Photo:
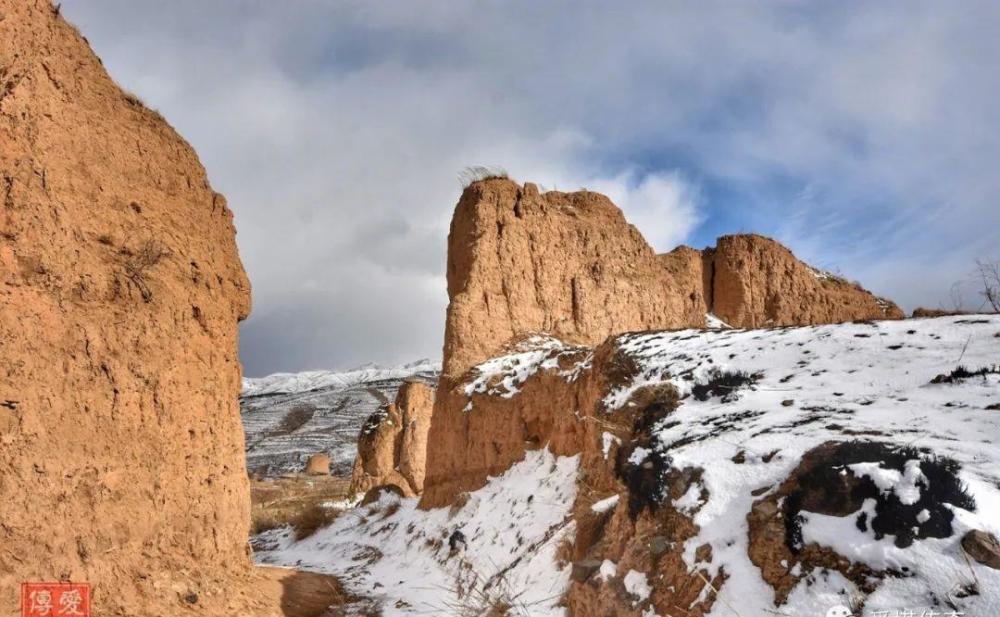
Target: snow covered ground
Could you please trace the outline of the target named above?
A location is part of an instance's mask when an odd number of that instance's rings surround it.
[[[978,529],[1000,535],[1000,374],[990,373],[952,381],[937,379],[961,366],[973,370],[1000,364],[1000,316],[965,316],[766,330],[693,330],[622,335],[619,343],[636,361],[640,374],[605,397],[606,413],[615,414],[639,386],[669,381],[685,396],[723,374],[738,371],[752,377],[747,385],[689,396],[654,428],[655,445],[673,468],[702,468],[701,483],[672,505],[691,515],[700,532],[685,544],[685,560],[693,569],[697,547],[711,544],[712,563],[698,563],[712,577],[723,568],[727,576],[710,614],[717,617],[822,616],[835,606],[845,606],[856,615],[896,617],[915,615],[987,617],[1000,614],[1000,573],[967,558],[959,543],[967,530]],[[424,512],[415,509],[415,501],[392,498],[351,510],[313,537],[294,543],[288,530],[276,530],[257,540],[270,546],[255,557],[262,563],[300,567],[340,575],[351,591],[377,598],[387,615],[432,614],[481,614],[465,607],[513,597],[514,615],[562,615],[557,603],[569,584],[569,570],[556,562],[556,545],[574,533],[570,512],[575,493],[576,458],[558,458],[538,450],[456,506]],[[915,504],[935,490],[928,479],[934,457],[947,457],[962,465],[958,475],[976,507],[937,504],[954,515],[948,537],[918,537],[904,548],[891,534],[877,539],[870,524],[862,528],[859,517],[875,518],[874,500],[867,500],[856,513],[841,517],[802,511],[801,537],[879,571],[895,572],[871,582],[876,590],[867,595],[838,571],[802,571],[801,566],[787,565],[800,578],[783,605],[775,607],[774,593],[748,555],[748,515],[755,501],[768,498],[800,463],[802,455],[824,443],[863,440],[911,448],[912,457],[896,469],[879,460],[855,461],[838,472],[873,481],[883,496],[893,495],[903,504]],[[483,364],[469,390],[504,397],[517,396],[520,384],[537,371],[562,370],[550,358],[571,349],[549,341],[539,353],[527,349]],[[654,572],[623,571],[610,561],[601,564],[600,578],[620,577],[635,597],[655,596]],[[613,496],[593,505],[600,510],[617,507]],[[932,514],[920,511],[916,525],[922,525]],[[584,351],[579,367],[590,368]]]
[[[658,443],[675,468],[700,467],[709,496],[693,517],[701,532],[687,543],[686,561],[693,566],[695,549],[707,541],[713,548],[712,576],[723,566],[729,577],[711,615],[824,615],[827,609],[861,595],[845,577],[817,572],[801,580],[785,606],[775,609],[771,590],[749,558],[747,514],[758,490],[774,489],[796,467],[805,452],[825,442],[861,439],[928,449],[935,455],[950,457],[962,465],[960,476],[978,505],[974,512],[954,507],[954,533],[946,538],[917,539],[908,549],[896,548],[890,535],[877,541],[871,531],[859,531],[855,516],[837,517],[806,513],[802,539],[815,542],[878,570],[889,568],[910,574],[886,578],[864,602],[864,615],[899,615],[905,610],[937,610],[939,615],[950,615],[949,601],[967,616],[1000,615],[1000,572],[967,560],[959,544],[964,532],[975,527],[1000,536],[1000,374],[989,374],[951,383],[931,383],[937,375],[947,375],[960,365],[973,369],[1000,364],[1000,317],[966,316],[750,331],[648,333],[622,336],[622,346],[639,361],[642,374],[629,385],[609,394],[605,402],[612,409],[619,408],[640,385],[668,380],[684,395],[718,370],[760,375],[755,384],[702,402],[691,396],[657,428]],[[874,462],[843,471],[857,475],[879,473],[884,488],[906,496],[927,488]],[[977,582],[978,595],[961,598],[963,588]]]
[[[337,575],[350,591],[375,600],[386,617],[397,615],[484,615],[494,606],[508,606],[511,615],[560,615],[557,605],[569,581],[569,566],[556,565],[556,552],[563,539],[572,538],[574,527],[570,513],[576,493],[577,457],[558,457],[544,450],[529,452],[526,459],[472,494],[463,504],[423,512],[416,509],[417,500],[383,494],[383,500],[345,512],[330,526],[297,543],[288,528],[276,530],[258,536],[254,543],[269,545],[269,550],[256,552],[257,563],[294,567]]]

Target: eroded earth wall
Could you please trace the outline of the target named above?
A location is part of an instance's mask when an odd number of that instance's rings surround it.
[[[534,184],[519,185],[508,179],[494,178],[475,182],[465,190],[454,212],[449,237],[447,271],[449,300],[444,348],[444,375],[454,379],[474,365],[497,354],[509,341],[528,333],[546,333],[568,342],[594,346],[610,336],[621,332],[705,326],[706,313],[713,313],[734,327],[753,327],[831,323],[855,320],[901,318],[903,313],[894,305],[838,277],[810,268],[779,243],[756,234],[720,237],[717,247],[699,251],[685,246],[658,256],[610,199],[593,191],[540,193]]]
[[[232,216],[224,198],[213,191],[195,153],[161,116],[115,84],[83,38],[47,0],[0,0],[0,491],[4,502],[0,519],[0,613],[16,611],[19,583],[28,580],[82,580],[93,584],[95,615],[170,615],[189,608],[207,614],[271,614],[246,581],[252,570],[248,552],[249,496],[237,402],[240,384],[236,325],[250,310],[250,288],[236,249]]]

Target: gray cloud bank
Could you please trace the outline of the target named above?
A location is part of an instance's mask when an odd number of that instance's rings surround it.
[[[660,251],[686,240],[707,241],[714,221],[774,235],[807,259],[842,272],[907,305],[948,303],[948,286],[968,272],[975,257],[997,252],[1000,134],[997,119],[1000,5],[984,2],[789,3],[403,2],[66,0],[62,10],[85,33],[116,79],[160,110],[197,149],[216,188],[227,195],[236,216],[240,249],[254,287],[255,312],[242,328],[241,354],[248,374],[406,360],[440,354],[444,309],[444,251],[448,220],[460,190],[456,175],[467,165],[503,166],[516,178],[566,190],[584,187],[608,193]]]

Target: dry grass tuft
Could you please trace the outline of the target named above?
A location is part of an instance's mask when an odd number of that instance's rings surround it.
[[[340,512],[338,509],[326,507],[321,503],[313,503],[309,507],[302,511],[290,521],[291,526],[295,529],[294,537],[296,541],[302,540],[311,536],[320,529],[327,526],[335,521]]]
[[[252,534],[258,534],[268,530],[288,525],[296,529],[296,539],[308,537],[320,528],[334,521],[340,509],[323,507],[324,503],[347,499],[349,490],[349,479],[332,476],[306,476],[302,475],[272,480],[254,480],[251,484],[251,503]]]
[[[146,108],[145,102],[138,95],[131,91],[123,88],[121,89],[123,97],[129,104],[138,107]]]
[[[643,410],[654,404],[659,404],[669,409],[674,409],[678,406],[680,399],[678,392],[675,386],[667,381],[643,386],[634,391],[630,397],[627,406]]]
[[[510,178],[504,169],[498,167],[476,166],[470,166],[460,172],[458,176],[463,189],[476,182],[492,179],[505,179]]]

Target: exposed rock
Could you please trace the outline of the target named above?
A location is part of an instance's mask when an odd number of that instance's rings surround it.
[[[679,246],[668,253],[657,256],[661,265],[672,277],[671,293],[677,296],[683,304],[686,317],[684,325],[701,326],[706,313],[712,313],[713,299],[714,250],[710,248],[699,250],[686,246]]]
[[[592,559],[585,559],[573,563],[571,573],[571,579],[578,583],[585,583],[598,571],[603,561]]]
[[[858,529],[872,533],[877,540],[890,535],[898,548],[909,547],[916,538],[947,537],[952,535],[953,508],[975,509],[975,505],[957,478],[957,464],[943,457],[924,457],[918,450],[875,442],[828,442],[806,453],[799,465],[775,491],[755,503],[747,517],[749,532],[749,556],[764,578],[775,590],[777,603],[782,603],[799,579],[816,567],[838,570],[862,589],[870,591],[878,578],[887,575],[849,560],[828,548],[803,541],[801,529],[802,514],[810,512],[839,517],[855,516]],[[869,477],[860,477],[846,471],[852,464],[876,461],[887,469],[902,471],[908,461],[919,461],[931,488],[921,492],[919,500],[903,504],[893,495],[886,495]],[[861,510],[866,499],[873,504],[873,516]]]
[[[387,484],[374,487],[365,492],[360,502],[360,505],[368,505],[379,501],[385,494],[393,495],[397,497],[405,497],[403,490],[396,484]]]
[[[414,493],[420,493],[423,489],[426,467],[427,442],[434,402],[434,390],[420,381],[407,381],[400,389],[397,395],[396,404],[402,413],[402,437],[398,461],[398,470],[413,489]]]
[[[448,276],[449,303],[444,348],[444,375],[455,380],[470,367],[498,353],[508,342],[528,333],[543,332],[571,343],[595,346],[611,335],[629,331],[704,326],[706,313],[713,313],[733,327],[831,323],[855,320],[902,318],[897,306],[833,275],[810,268],[777,242],[757,235],[723,236],[716,248],[699,251],[685,246],[658,256],[610,200],[594,192],[561,193],[553,191],[541,194],[533,184],[519,185],[507,179],[494,178],[473,183],[464,192],[456,208],[449,235]]]
[[[1000,543],[995,536],[987,532],[980,530],[971,530],[962,538],[962,547],[968,555],[980,563],[994,569],[1000,569]]]
[[[467,546],[467,541],[464,533],[460,530],[456,530],[448,537],[448,544],[451,552],[455,552],[463,549]]]
[[[318,453],[311,456],[308,460],[305,468],[304,473],[311,475],[330,475],[330,457],[324,453]]]
[[[358,452],[352,475],[351,492],[355,494],[364,493],[375,487],[390,485],[397,486],[406,497],[422,493],[424,483],[428,433],[434,402],[434,391],[421,381],[412,380],[404,383],[399,389],[395,402],[385,406],[368,418],[361,430],[358,440]]]
[[[580,451],[588,429],[572,414],[560,412],[587,404],[591,410],[599,399],[596,382],[586,377],[570,382],[560,375],[558,368],[569,369],[586,359],[589,350],[556,348],[544,353],[543,357],[557,365],[557,369],[540,371],[531,376],[517,395],[510,398],[481,393],[466,394],[466,384],[455,384],[442,377],[436,396],[433,419],[428,439],[433,445],[427,452],[426,478],[421,503],[422,508],[449,505],[460,493],[480,488],[489,476],[498,475],[523,458],[525,451],[547,445],[556,454],[573,454]],[[520,360],[523,354],[515,354],[515,362]]]
[[[808,325],[872,319],[901,319],[904,315],[895,304],[869,293],[859,286],[832,274],[813,269],[797,259],[788,249],[773,240],[757,235],[732,235],[719,238],[713,254],[713,277],[712,312],[732,327],[753,328],[769,326]]]
[[[89,580],[101,614],[130,615],[176,614],[183,598],[195,598],[201,615],[273,613],[254,585],[247,547],[250,503],[237,400],[241,383],[236,341],[237,323],[250,309],[249,285],[237,254],[231,213],[224,198],[212,190],[195,152],[157,113],[117,87],[76,29],[66,23],[48,0],[0,0],[0,175],[0,400],[9,402],[0,412],[0,488],[5,500],[0,536],[0,612],[10,614],[18,607],[17,588],[22,581]]]
[[[456,377],[470,367],[490,357],[518,335],[542,331],[567,342],[595,345],[612,333],[630,330],[660,329],[704,322],[704,314],[685,314],[685,304],[673,291],[674,281],[637,230],[626,221],[621,211],[605,196],[587,191],[574,193],[548,192],[541,195],[532,183],[522,187],[507,179],[491,179],[472,183],[463,194],[455,210],[449,235],[447,275],[450,302],[447,315],[443,373]]]

